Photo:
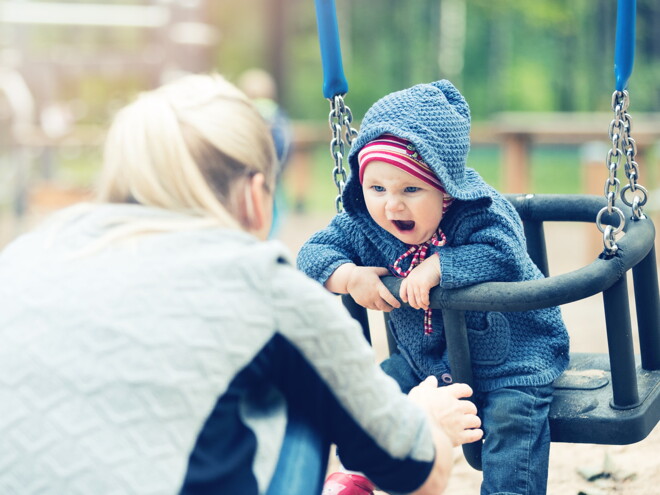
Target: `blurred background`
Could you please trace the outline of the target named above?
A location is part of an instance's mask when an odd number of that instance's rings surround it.
[[[329,151],[328,102],[322,95],[322,74],[313,0],[140,0],[90,1],[2,0],[0,8],[0,243],[12,238],[36,215],[86,197],[100,167],[99,145],[113,113],[142,90],[152,88],[182,73],[216,70],[246,89],[245,72],[257,68],[273,77],[266,89],[255,89],[254,99],[270,99],[283,116],[286,128],[280,214],[333,213],[335,192]],[[350,89],[345,99],[355,118],[355,128],[367,108],[382,95],[419,83],[448,77],[470,102],[473,118],[473,144],[468,163],[503,192],[602,193],[607,171],[603,166],[609,143],[607,131],[612,115],[609,102],[614,88],[613,59],[616,13],[616,0],[537,0],[533,2],[476,0],[336,0],[344,66]],[[636,60],[629,86],[635,138],[639,144],[640,183],[654,190],[660,153],[660,29],[660,4],[653,0],[638,0]]]
[[[138,93],[188,72],[217,71],[243,88],[273,125],[283,168],[274,235],[284,241],[294,253],[311,233],[323,227],[334,213],[333,161],[329,152],[328,101],[322,97],[322,71],[313,0],[61,0],[0,0],[0,248],[52,210],[89,198],[101,164],[100,145],[113,114]],[[505,193],[602,193],[608,170],[605,166],[614,82],[613,59],[617,0],[336,0],[344,66],[350,90],[344,99],[353,112],[355,128],[370,105],[389,92],[443,78],[451,79],[468,100],[473,115],[472,146],[468,161],[487,181]],[[660,205],[660,1],[638,0],[636,58],[629,86],[634,137],[638,145],[639,182],[652,192],[645,213],[655,216]],[[568,445],[552,446],[550,495],[574,493],[584,484],[573,468],[608,454],[622,460],[636,476],[626,490],[617,482],[616,493],[645,493],[659,482],[657,464],[646,470],[644,463],[656,463],[660,432],[636,446],[618,448]],[[602,238],[594,225],[545,225],[551,275],[583,267],[602,251]],[[572,351],[606,352],[602,303],[596,296],[561,308],[571,332]],[[454,493],[476,492],[480,476],[463,463],[452,480]],[[385,351],[382,317],[370,312],[376,352],[382,359]]]

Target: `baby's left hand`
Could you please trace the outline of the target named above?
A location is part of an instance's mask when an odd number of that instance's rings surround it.
[[[416,309],[428,309],[430,302],[429,293],[430,289],[438,285],[440,281],[441,274],[440,270],[439,255],[435,253],[413,269],[407,277],[402,282],[400,288],[400,298],[412,307]]]

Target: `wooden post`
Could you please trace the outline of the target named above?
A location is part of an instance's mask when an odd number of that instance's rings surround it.
[[[530,137],[528,134],[516,133],[514,134],[506,134],[503,138],[503,147],[502,151],[503,157],[503,184],[502,188],[504,193],[526,193],[530,192],[530,169],[529,148]]]
[[[314,123],[293,122],[292,127],[292,141],[289,162],[285,171],[285,178],[290,194],[290,201],[295,212],[301,213],[305,210],[312,186],[312,170],[314,153],[318,145],[329,140],[329,133],[327,126]]]
[[[290,188],[291,202],[295,213],[304,213],[307,207],[306,202],[310,192],[311,182],[311,173],[310,168],[313,162],[312,157],[313,153],[309,146],[294,145],[288,164],[285,171],[285,179]]]

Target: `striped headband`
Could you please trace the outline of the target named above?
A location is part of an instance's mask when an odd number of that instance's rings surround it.
[[[395,166],[439,190],[443,193],[443,215],[447,211],[454,199],[446,191],[440,180],[425,162],[416,150],[413,144],[406,140],[389,134],[385,134],[367,144],[358,152],[359,174],[360,185],[362,184],[365,168],[371,161],[381,161]]]
[[[365,169],[368,164],[373,161],[382,161],[397,167],[413,176],[446,193],[445,189],[438,178],[424,161],[416,150],[413,144],[406,140],[389,134],[385,134],[368,143],[358,152],[359,176],[360,183],[362,183]]]

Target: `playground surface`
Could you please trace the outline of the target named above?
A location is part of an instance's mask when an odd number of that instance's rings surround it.
[[[656,495],[660,493],[660,425],[656,427],[647,438],[635,444],[621,446],[553,443],[551,447],[548,488],[548,495]],[[602,241],[595,225],[548,223],[546,227],[546,238],[551,276],[567,272],[589,264],[602,249]],[[598,295],[582,301],[564,306],[562,312],[571,336],[571,350],[577,352],[607,352],[602,298]],[[334,213],[330,211],[326,213],[302,214],[289,214],[284,220],[277,237],[285,243],[294,255],[311,234],[327,225]],[[454,495],[465,495],[478,494],[481,480],[481,473],[471,468],[463,457],[461,449],[457,448],[454,453],[454,470],[446,493]],[[370,312],[369,316],[373,343],[378,361],[386,356],[386,348],[382,319],[378,313]],[[337,459],[331,459],[330,470],[337,467]],[[634,321],[634,303],[631,308]],[[653,218],[657,226],[660,219]]]

